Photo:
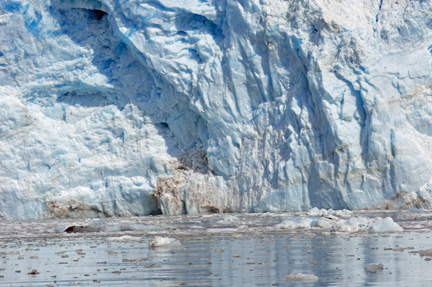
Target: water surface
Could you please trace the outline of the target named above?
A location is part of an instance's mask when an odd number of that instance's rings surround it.
[[[406,230],[402,233],[372,234],[365,232],[350,234],[337,233],[321,229],[295,230],[280,230],[273,227],[283,219],[297,214],[259,214],[158,217],[118,218],[95,220],[57,220],[16,222],[0,221],[0,253],[2,257],[0,264],[0,286],[432,286],[432,262],[429,257],[419,255],[418,251],[432,248],[429,220],[432,216],[426,212],[406,212],[397,214],[387,213]],[[181,242],[181,246],[168,246],[150,249],[149,244],[156,236],[175,238]],[[287,283],[287,276],[294,272],[316,275],[319,279],[315,282]],[[382,262],[384,269],[375,273],[366,271],[364,267]],[[84,226],[72,233],[60,232],[72,226]],[[371,213],[366,216],[379,216],[383,214]]]

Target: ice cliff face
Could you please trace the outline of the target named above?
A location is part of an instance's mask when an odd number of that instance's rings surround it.
[[[73,0],[29,1],[6,0],[0,2],[0,212],[4,218],[26,218],[166,214],[242,211],[253,212],[299,210],[312,207],[339,208],[393,207],[430,206],[432,177],[432,2],[420,0],[212,0]]]

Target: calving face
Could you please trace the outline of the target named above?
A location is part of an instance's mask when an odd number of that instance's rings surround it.
[[[5,218],[90,217],[222,212],[301,211],[311,207],[355,209],[369,207],[395,208],[430,207],[432,113],[428,99],[431,94],[431,3],[427,1],[353,1],[348,3],[311,1],[144,1],[9,1],[0,2],[0,174],[1,180],[0,213]]]

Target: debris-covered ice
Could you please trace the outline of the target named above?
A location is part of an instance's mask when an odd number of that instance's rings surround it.
[[[375,264],[369,265],[365,267],[365,270],[369,272],[373,272],[382,271],[384,268],[383,264],[379,263],[380,264]]]
[[[288,282],[315,282],[319,280],[319,279],[316,275],[312,274],[295,273],[291,273],[291,274],[285,277],[285,281]]]
[[[432,249],[428,249],[426,250],[420,250],[419,252],[420,256],[427,256],[432,257]]]

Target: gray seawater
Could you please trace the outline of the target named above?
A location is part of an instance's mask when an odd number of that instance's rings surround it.
[[[419,251],[432,248],[430,220],[432,216],[431,212],[401,212],[384,214],[390,216],[404,228],[405,232],[385,234],[370,234],[366,232],[345,234],[316,229],[304,230],[278,230],[273,227],[284,218],[296,215],[290,214],[260,214],[154,217],[116,218],[93,220],[0,221],[0,286],[432,286],[432,259],[427,256],[420,256]],[[149,247],[155,236],[175,238],[181,242],[181,246]],[[288,282],[287,278],[292,272],[315,275],[319,279],[315,282]],[[364,270],[367,265],[383,263],[383,270],[372,272]],[[62,231],[73,226],[75,232],[68,233]],[[376,212],[365,216],[383,216]]]

